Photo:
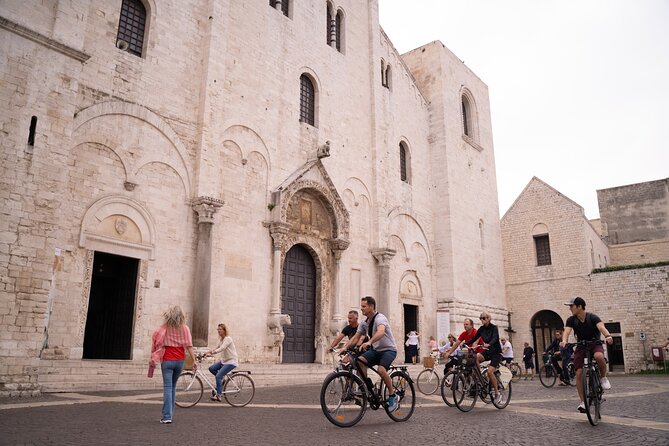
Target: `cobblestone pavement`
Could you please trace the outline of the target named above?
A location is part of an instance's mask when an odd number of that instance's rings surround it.
[[[174,424],[168,425],[158,424],[162,396],[154,392],[124,392],[52,394],[37,398],[0,399],[0,445],[55,444],[81,445],[98,444],[209,444],[290,445],[303,444],[336,445],[348,444],[356,438],[366,438],[365,444],[466,444],[533,445],[560,441],[573,444],[588,437],[588,445],[669,445],[669,377],[620,376],[611,378],[613,389],[607,393],[602,422],[596,427],[590,426],[585,415],[576,412],[577,399],[575,387],[545,389],[538,381],[522,381],[514,385],[511,404],[503,411],[478,402],[472,412],[466,413],[445,406],[438,395],[426,396],[418,394],[416,411],[409,421],[401,423],[392,422],[383,411],[368,410],[361,422],[353,428],[344,429],[331,425],[322,414],[319,404],[320,385],[258,388],[252,404],[242,409],[203,401],[191,409],[176,409]]]

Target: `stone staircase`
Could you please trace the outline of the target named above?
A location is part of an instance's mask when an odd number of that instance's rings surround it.
[[[100,360],[41,360],[39,368],[38,382],[42,392],[116,391],[162,389],[162,382],[158,368],[153,378],[147,378],[147,364],[128,361]],[[327,374],[333,370],[333,365],[312,363],[306,364],[255,364],[241,363],[238,370],[249,370],[257,387],[321,383]],[[410,375],[415,379],[422,369],[420,365],[409,366]]]

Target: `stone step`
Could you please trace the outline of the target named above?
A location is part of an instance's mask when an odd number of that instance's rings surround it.
[[[162,385],[159,367],[156,371],[153,378],[147,378],[148,367],[146,364],[127,361],[99,360],[42,360],[39,367],[38,381],[42,392],[108,391],[127,390],[160,389]],[[320,383],[333,369],[332,365],[311,363],[305,364],[259,364],[241,363],[237,369],[250,371],[257,387]],[[409,366],[410,375],[415,378],[422,369],[418,364]]]

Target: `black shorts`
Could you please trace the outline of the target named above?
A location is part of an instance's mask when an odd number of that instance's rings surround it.
[[[524,361],[525,368],[528,369],[534,369],[534,366],[533,361],[529,360],[531,361]]]
[[[485,350],[482,354],[485,360],[490,360],[490,365],[494,367],[498,367],[503,359],[501,353],[497,352],[490,352],[489,350]]]

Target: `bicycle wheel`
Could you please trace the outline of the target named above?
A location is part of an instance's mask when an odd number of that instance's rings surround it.
[[[539,377],[542,384],[543,385],[548,388],[553,387],[557,379],[557,375],[553,367],[544,365],[540,370]]]
[[[438,373],[433,369],[424,369],[418,376],[416,381],[418,390],[422,393],[426,395],[430,395],[435,393],[439,387],[440,381]]]
[[[178,376],[176,387],[175,404],[179,407],[184,408],[188,408],[193,406],[199,402],[203,394],[203,385],[201,379],[192,372],[190,371],[184,371]]]
[[[391,379],[397,398],[399,398],[399,406],[394,412],[390,412],[388,406],[384,403],[384,408],[387,414],[393,421],[400,422],[408,420],[412,415],[415,409],[415,393],[413,384],[411,379],[404,371],[395,371],[390,374]],[[384,401],[388,399],[389,395],[388,390],[384,385],[381,392],[383,396]]]
[[[332,373],[326,377],[321,389],[320,398],[320,402],[323,413],[330,422],[339,427],[349,427],[353,426],[361,420],[365,412],[367,405],[367,391],[365,386],[360,378],[348,372],[341,371]]]
[[[512,373],[512,382],[516,383],[516,382],[520,381],[522,375],[522,371],[519,365],[519,364],[514,362],[509,365],[509,368]]]
[[[442,378],[441,385],[441,395],[443,400],[447,406],[451,407],[455,407],[455,402],[453,398],[452,384],[457,374],[455,371],[450,371]]]
[[[497,409],[504,409],[509,403],[511,399],[512,389],[512,382],[508,383],[506,388],[503,388],[502,384],[498,382],[498,389],[501,395],[499,402],[495,397],[493,389],[490,396],[493,404]]]
[[[452,391],[455,404],[458,409],[464,412],[470,411],[475,405],[478,393],[476,380],[471,372],[459,372],[456,376],[452,385]]]
[[[598,377],[590,368],[582,374],[583,380],[583,390],[585,399],[586,413],[589,421],[592,426],[596,426],[600,418],[599,409],[599,403],[600,403],[598,391],[599,386]]]
[[[255,386],[251,377],[244,373],[237,373],[231,375],[229,379],[225,382],[223,395],[227,403],[235,407],[242,407],[250,403],[254,396],[255,392]]]

